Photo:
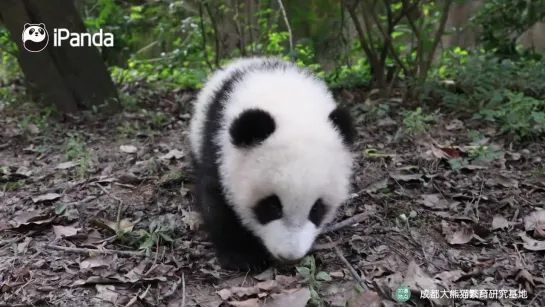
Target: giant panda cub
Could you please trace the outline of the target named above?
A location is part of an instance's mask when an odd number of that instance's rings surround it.
[[[229,270],[259,270],[276,263],[295,263],[307,254],[324,225],[332,220],[338,208],[349,197],[353,158],[350,149],[355,136],[351,117],[345,109],[337,106],[325,83],[306,70],[290,62],[275,58],[242,58],[232,62],[224,68],[216,71],[208,80],[197,96],[190,125],[191,157],[195,174],[195,197],[199,214],[215,250],[220,266]]]

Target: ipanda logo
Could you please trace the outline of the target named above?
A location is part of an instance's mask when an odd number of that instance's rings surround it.
[[[47,45],[49,41],[49,35],[43,23],[37,24],[33,24],[25,23],[22,38],[23,45],[26,50],[30,52],[38,52],[44,50]]]
[[[63,42],[67,41],[71,47],[95,46],[98,47],[113,47],[114,37],[112,33],[106,33],[101,29],[96,33],[92,34],[88,33],[81,33],[71,32],[67,29],[61,28],[53,28],[53,46],[56,47],[62,46]],[[39,52],[45,49],[49,42],[49,34],[44,23],[35,24],[25,23],[22,36],[23,45],[26,50],[30,52]]]

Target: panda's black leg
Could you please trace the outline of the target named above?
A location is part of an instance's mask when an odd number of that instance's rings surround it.
[[[197,174],[196,193],[196,199],[198,210],[201,214],[204,223],[204,227],[207,232],[216,252],[217,257],[221,267],[230,270],[260,270],[267,267],[270,262],[269,255],[265,248],[257,237],[243,227],[232,208],[228,205],[221,189],[214,178],[207,176],[207,172],[202,172]]]
[[[266,269],[271,263],[270,257],[258,239],[254,237],[243,229],[238,232],[233,233],[231,228],[232,238],[239,238],[239,240],[235,239],[227,239],[227,237],[224,233],[222,240],[214,242],[216,253],[220,266],[225,269],[229,270],[248,271],[246,270],[258,271]]]

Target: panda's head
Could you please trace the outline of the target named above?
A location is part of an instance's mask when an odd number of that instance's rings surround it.
[[[27,23],[24,25],[23,38],[23,42],[25,42],[29,40],[35,42],[41,42],[45,40],[47,35],[46,28],[45,30],[45,26],[43,23],[37,24],[31,24]]]
[[[330,94],[314,80],[307,82],[290,82],[288,74],[282,87],[283,91],[279,92],[273,87],[258,86],[261,77],[258,73],[232,92],[230,99],[238,102],[232,107],[227,107],[225,111],[228,125],[219,141],[223,149],[219,165],[225,193],[245,226],[260,238],[270,253],[279,261],[294,262],[304,257],[310,250],[317,236],[325,224],[331,221],[340,205],[349,197],[352,168],[352,156],[350,148],[354,138],[354,131],[349,113],[344,109],[336,107]],[[258,82],[253,87],[251,82]]]

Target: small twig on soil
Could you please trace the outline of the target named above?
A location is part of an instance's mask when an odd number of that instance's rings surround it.
[[[529,303],[528,306],[532,306],[533,302],[542,294],[543,290],[539,291]]]
[[[120,230],[121,213],[123,204],[122,200],[108,192],[106,189],[99,184],[97,183],[95,183],[102,191],[112,198],[118,201],[119,203],[118,202],[117,218],[116,216],[117,227],[116,232]]]
[[[356,280],[359,283],[363,290],[369,290],[369,289],[362,278],[357,272],[354,268],[343,255],[341,251],[338,246],[334,246],[333,248],[337,256],[345,265],[347,267],[351,274]],[[333,242],[331,238],[328,235],[327,238],[330,242]]]
[[[526,267],[527,264],[526,263],[524,259],[517,246],[517,244],[513,244],[514,247],[521,262],[524,267]]]
[[[181,307],[185,307],[186,292],[184,291],[186,291],[185,286],[185,277],[183,271],[182,273],[182,302]]]
[[[318,244],[319,243],[314,244],[314,245],[311,250],[313,252],[324,250],[329,250],[333,248],[343,240],[338,240],[338,241],[326,243]]]
[[[125,251],[105,249],[78,248],[66,247],[55,245],[49,244],[45,246],[48,249],[63,251],[81,254],[88,254],[92,253],[99,254],[116,254],[120,256],[136,256],[140,257],[145,256],[145,253],[136,251]]]
[[[352,225],[361,222],[368,216],[369,216],[369,213],[365,212],[363,212],[352,217],[335,224],[329,226],[325,228],[322,232],[322,234],[330,233]]]
[[[479,205],[482,195],[483,188],[484,184],[484,178],[481,182],[481,185],[478,199],[477,200],[475,206],[475,213],[478,220],[479,218]],[[482,173],[481,174],[482,176]]]
[[[38,231],[32,230],[27,233],[28,234],[23,234],[15,238],[0,242],[0,249],[1,249],[12,244],[17,243],[22,240],[26,238],[26,237],[30,237],[36,233]]]

